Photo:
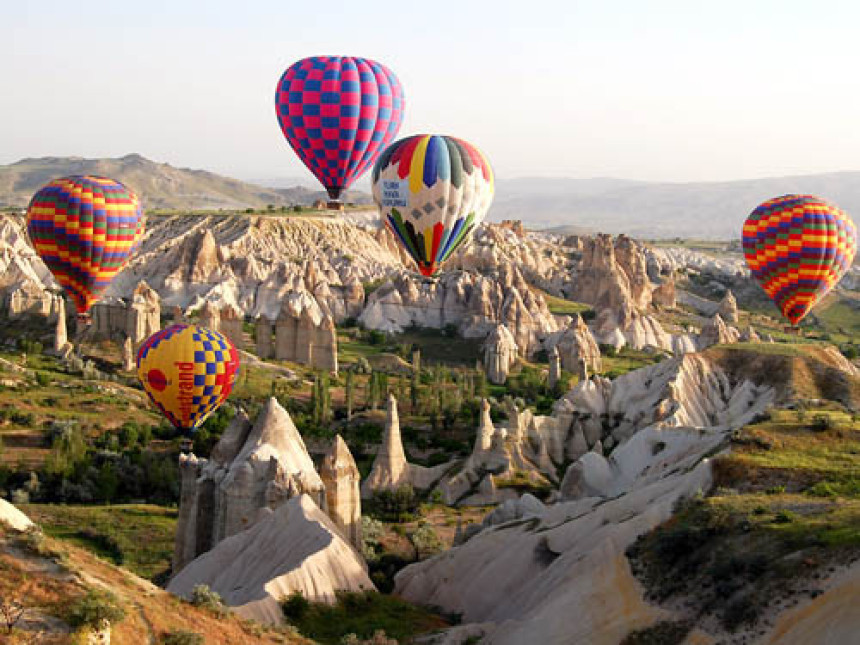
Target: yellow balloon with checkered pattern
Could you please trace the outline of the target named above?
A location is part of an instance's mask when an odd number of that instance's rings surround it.
[[[195,325],[175,324],[151,335],[141,346],[137,358],[137,368],[138,376],[151,401],[175,427],[186,432],[195,431],[227,398],[231,392],[239,365],[238,352],[230,340],[219,332]]]

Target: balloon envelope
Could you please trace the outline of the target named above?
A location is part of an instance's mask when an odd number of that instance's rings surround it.
[[[397,77],[384,65],[365,58],[333,56],[317,56],[300,60],[289,67],[282,75],[276,91],[276,113],[282,132],[299,157],[324,186],[332,199],[336,199],[375,162],[381,152],[396,136],[403,118],[403,92]]]
[[[239,363],[238,354],[233,344],[223,334],[195,325],[175,324],[151,335],[138,350],[137,365],[138,376],[149,397],[171,423],[180,430],[191,431],[200,426],[210,414],[218,408],[231,393]]]
[[[28,232],[35,249],[59,283],[74,302],[79,314],[85,314],[112,280],[122,269],[136,248],[143,234],[144,226],[143,214],[136,194],[121,183],[109,178],[94,176],[72,176],[53,180],[35,194],[28,207]]]
[[[840,279],[853,262],[857,244],[856,228],[850,217],[836,206],[822,199],[809,195],[784,195],[764,202],[751,213],[744,224],[742,240],[745,257],[752,274],[790,322],[796,326],[809,311]]]
[[[473,145],[454,137],[424,134],[408,137],[397,141],[385,150],[373,170],[373,194],[383,221],[415,261],[423,276],[433,275],[447,258],[470,237],[473,231],[484,218],[493,198],[494,190],[493,172],[485,156]]]

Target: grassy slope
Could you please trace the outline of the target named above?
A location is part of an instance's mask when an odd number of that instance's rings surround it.
[[[33,521],[41,525],[48,535],[68,541],[87,549],[97,555],[123,567],[137,575],[150,580],[163,581],[169,570],[172,555],[177,515],[176,509],[147,505],[81,506],[71,505],[29,504],[20,507]]]
[[[114,593],[127,613],[125,619],[113,627],[113,643],[128,644],[154,642],[170,631],[185,630],[205,635],[207,645],[221,645],[277,643],[308,643],[305,639],[248,624],[233,616],[220,619],[207,611],[193,606],[118,567],[101,560],[87,551],[72,544],[47,538],[38,549],[32,549],[26,540],[16,537],[0,528],[0,596],[17,598],[36,615],[53,617],[54,630],[37,640],[40,644],[65,644],[71,642],[70,637],[60,632],[64,619],[71,604],[89,589],[107,588]]]

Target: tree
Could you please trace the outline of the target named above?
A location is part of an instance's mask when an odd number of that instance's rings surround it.
[[[354,386],[353,380],[354,378],[352,370],[348,370],[346,374],[345,395],[346,413],[348,422],[352,419],[353,406]]]

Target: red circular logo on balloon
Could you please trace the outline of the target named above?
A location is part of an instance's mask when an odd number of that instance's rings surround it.
[[[167,386],[167,379],[164,373],[160,370],[156,369],[151,369],[147,375],[147,380],[151,388],[159,392],[164,390]]]

